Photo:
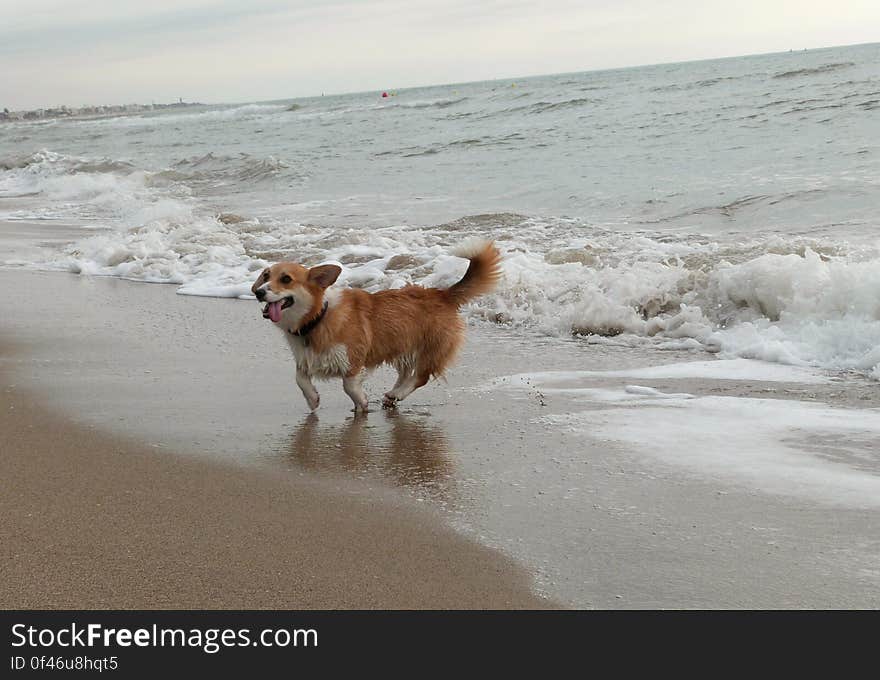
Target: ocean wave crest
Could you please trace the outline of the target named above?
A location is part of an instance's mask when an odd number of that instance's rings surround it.
[[[310,265],[330,259],[345,265],[340,284],[375,291],[411,284],[447,287],[462,275],[467,263],[449,254],[452,246],[471,236],[495,238],[504,255],[504,281],[497,291],[470,304],[465,311],[470,316],[506,326],[557,335],[663,348],[700,350],[790,364],[880,374],[880,253],[810,240],[756,239],[747,243],[723,243],[699,236],[675,238],[652,232],[625,233],[603,230],[566,220],[541,220],[508,213],[470,216],[432,228],[394,227],[372,230],[264,223],[246,219],[231,220],[191,213],[163,215],[136,227],[99,233],[72,246],[52,265],[76,272],[178,284],[180,294],[247,297],[254,273],[270,262],[291,259]]]
[[[854,66],[854,62],[849,61],[845,62],[838,62],[825,64],[817,67],[810,67],[786,71],[775,74],[772,78],[781,79],[803,76],[815,75],[845,69]]]
[[[155,181],[169,180],[194,184],[208,183],[217,186],[235,185],[237,191],[241,191],[244,187],[273,178],[290,169],[290,165],[284,161],[273,156],[259,157],[244,153],[233,155],[226,155],[210,152],[199,156],[182,159],[172,164],[170,168],[154,173]]]
[[[0,160],[0,197],[41,199],[40,217],[83,217],[118,216],[151,200],[146,183],[147,174],[128,161],[104,157],[92,158],[62,154],[43,149],[30,154]]]

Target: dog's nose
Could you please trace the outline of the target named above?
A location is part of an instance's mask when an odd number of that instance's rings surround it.
[[[263,289],[258,289],[254,292],[256,296],[259,301],[263,301],[264,300],[266,295],[266,291]]]

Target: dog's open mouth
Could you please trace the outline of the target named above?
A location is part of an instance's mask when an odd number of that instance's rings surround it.
[[[293,305],[294,301],[293,297],[286,297],[281,300],[267,303],[263,309],[262,313],[263,317],[269,319],[276,323],[280,320],[282,310]]]

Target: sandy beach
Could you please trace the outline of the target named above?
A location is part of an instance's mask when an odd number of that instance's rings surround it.
[[[57,369],[33,358],[33,342],[18,340],[5,323],[1,348],[3,385],[0,415],[2,479],[0,541],[3,545],[0,602],[6,608],[545,608],[553,604],[532,594],[529,575],[513,561],[444,527],[433,514],[383,493],[369,493],[297,475],[280,475],[211,458],[211,452],[191,446],[187,456],[169,449],[158,451],[139,440],[102,431],[50,408],[41,389],[34,389],[29,378],[51,381]],[[81,282],[64,275],[36,275],[2,272],[3,286],[36,285],[65,308],[64,287]],[[56,361],[80,363],[84,347],[63,333],[64,320],[57,315],[50,326],[63,334],[47,339]],[[87,369],[80,376],[70,406],[97,394]],[[3,309],[4,319],[14,315],[35,330],[41,323],[13,305]],[[83,312],[76,302],[66,318],[71,321]],[[102,370],[119,370],[110,359]]]
[[[174,288],[105,278],[5,270],[0,275],[5,291],[24,290],[39,306],[7,294],[2,302],[3,448],[4,579],[0,599],[8,607],[516,607],[686,608],[701,607],[875,607],[879,605],[875,443],[876,386],[870,381],[842,383],[821,374],[778,367],[745,381],[722,375],[731,365],[701,353],[656,351],[535,336],[472,323],[467,347],[446,383],[432,383],[393,412],[383,412],[376,401],[391,375],[379,370],[367,383],[376,411],[356,419],[338,384],[323,384],[320,412],[310,416],[293,381],[293,364],[279,333],[260,317],[257,303],[176,295]],[[807,408],[806,417],[779,434],[769,426]],[[747,378],[753,364],[732,367]]]

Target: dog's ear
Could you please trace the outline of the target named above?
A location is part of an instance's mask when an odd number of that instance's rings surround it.
[[[343,270],[339,266],[332,264],[327,264],[314,267],[309,270],[308,281],[313,283],[323,288],[327,288],[335,282]]]
[[[258,288],[268,281],[271,275],[270,268],[266,267],[255,282],[252,287],[252,293],[256,294]]]

